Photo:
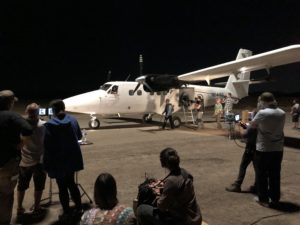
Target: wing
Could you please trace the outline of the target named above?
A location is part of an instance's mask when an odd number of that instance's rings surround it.
[[[300,45],[292,45],[290,46],[274,50],[256,55],[221,64],[192,72],[180,75],[178,77],[179,80],[190,81],[207,81],[208,83],[213,79],[230,76],[228,75],[233,74],[237,74],[243,72],[248,72],[263,69],[270,69],[270,68],[286,64],[294,63],[300,61]]]

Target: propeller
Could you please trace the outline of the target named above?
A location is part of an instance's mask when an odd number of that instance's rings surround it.
[[[137,91],[141,84],[145,86],[146,88],[152,92],[153,91],[151,87],[147,84],[146,79],[147,76],[143,76],[145,75],[141,76],[135,79],[136,83],[137,81],[138,83],[133,92],[133,94]]]

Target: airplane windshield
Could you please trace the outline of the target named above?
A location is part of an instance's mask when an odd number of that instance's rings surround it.
[[[110,84],[105,84],[100,86],[100,90],[104,90],[105,91],[109,89],[112,85]]]

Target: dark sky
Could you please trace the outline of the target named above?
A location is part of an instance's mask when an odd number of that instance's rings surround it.
[[[144,58],[144,73],[157,73],[180,74],[234,60],[239,48],[246,48],[251,50],[256,54],[293,44],[300,44],[300,7],[298,1],[283,0],[279,1],[247,0],[218,1],[186,0],[182,1],[168,0],[133,0],[129,1],[115,0],[99,1],[41,1],[9,1],[1,3],[0,52],[0,70],[1,76],[0,89],[12,89],[20,96],[49,97],[62,98],[71,95],[96,89],[106,81],[108,70],[112,71],[111,80],[124,80],[131,73],[130,80],[134,80],[139,74],[138,58],[141,53]],[[293,92],[299,89],[300,78],[300,63],[271,70],[271,73],[281,81],[272,87],[267,85],[259,86],[251,90],[260,90],[266,88]],[[257,75],[265,75],[264,71]]]

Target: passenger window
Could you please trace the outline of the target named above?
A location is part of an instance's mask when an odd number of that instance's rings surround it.
[[[168,93],[168,91],[163,91],[163,95],[167,95]]]
[[[157,95],[161,95],[161,92],[157,92]]]
[[[134,91],[133,90],[129,90],[129,95],[132,96],[134,95]]]
[[[142,91],[140,90],[138,90],[137,93],[137,95],[142,95]]]
[[[154,95],[154,92],[150,92],[150,95]]]

